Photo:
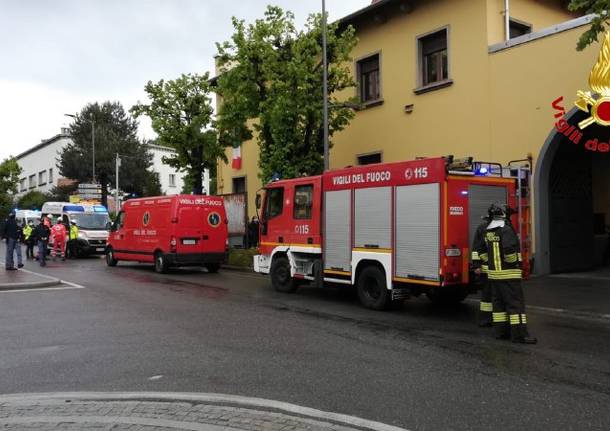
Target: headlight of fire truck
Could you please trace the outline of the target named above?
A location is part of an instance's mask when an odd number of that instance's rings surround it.
[[[82,232],[78,232],[78,237],[79,239],[88,240],[88,238],[86,234],[87,233]]]

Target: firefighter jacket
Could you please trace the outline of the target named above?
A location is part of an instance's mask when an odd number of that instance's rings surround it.
[[[69,239],[72,240],[76,240],[78,237],[79,230],[77,226],[75,225],[71,225],[69,231]]]
[[[521,263],[521,257],[518,237],[511,225],[503,221],[493,220],[486,229],[484,239],[484,246],[480,246],[477,251],[482,262],[487,261],[488,265],[487,275],[490,280],[517,280],[522,278]]]
[[[482,253],[486,259],[483,260],[479,252],[486,249],[485,240],[485,235],[489,222],[484,222],[477,227],[474,237],[472,246],[471,259],[473,267],[476,269],[480,268],[482,273],[486,273],[488,269],[488,261],[486,253]]]

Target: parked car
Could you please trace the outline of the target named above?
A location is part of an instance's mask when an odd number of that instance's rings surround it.
[[[106,261],[108,266],[116,266],[119,261],[133,261],[145,263],[154,263],[156,272],[163,273],[171,266],[205,266],[209,272],[217,272],[228,255],[228,239],[227,218],[222,197],[178,195],[135,199],[125,202],[110,230],[108,245],[106,251]]]

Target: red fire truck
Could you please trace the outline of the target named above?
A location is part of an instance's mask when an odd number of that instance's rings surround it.
[[[254,271],[270,275],[273,287],[278,291],[291,292],[304,282],[311,282],[320,287],[327,283],[356,286],[360,300],[365,307],[384,310],[391,302],[426,293],[434,301],[460,301],[477,289],[470,267],[470,248],[475,230],[491,203],[497,202],[520,208],[521,217],[526,211],[519,193],[527,179],[522,169],[504,168],[497,164],[473,162],[471,158],[458,161],[449,157],[370,165],[329,171],[322,175],[270,182],[257,197],[257,207],[262,209],[261,218],[259,255],[254,257]],[[524,238],[522,220],[515,214],[512,221]],[[529,245],[523,243],[524,262],[528,261]]]

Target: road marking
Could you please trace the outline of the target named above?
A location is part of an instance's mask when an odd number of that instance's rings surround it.
[[[0,293],[20,293],[27,292],[48,291],[65,290],[84,289],[84,287],[80,286],[79,287],[75,286],[71,286],[67,287],[58,287],[36,288],[19,289],[9,290],[0,290]]]
[[[156,376],[149,377],[148,380],[153,381],[162,379],[165,376],[161,375],[154,375]]]

